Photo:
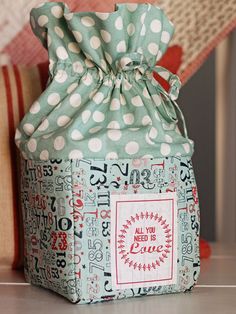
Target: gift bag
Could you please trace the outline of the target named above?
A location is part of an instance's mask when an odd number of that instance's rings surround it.
[[[197,190],[191,158],[193,153],[193,143],[188,137],[183,116],[176,102],[180,86],[179,78],[167,70],[156,65],[166,50],[173,33],[173,26],[161,9],[154,5],[146,4],[116,4],[115,11],[110,13],[92,12],[72,12],[61,2],[56,3],[50,2],[33,9],[30,18],[33,31],[48,51],[50,64],[47,87],[22,120],[16,132],[16,142],[21,152],[21,197],[24,222],[25,260],[25,275],[28,282],[55,291],[75,303],[87,303],[138,296],[180,292],[191,290],[199,276],[199,211]],[[154,71],[169,83],[168,92],[153,78]]]

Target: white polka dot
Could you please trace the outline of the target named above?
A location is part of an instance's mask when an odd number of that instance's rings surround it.
[[[79,53],[80,51],[80,49],[77,43],[76,42],[72,42],[68,44],[68,48],[71,52],[75,53]]]
[[[111,34],[107,31],[105,30],[101,30],[101,36],[104,42],[109,43],[111,40]]]
[[[123,21],[121,16],[120,16],[116,19],[115,24],[115,26],[117,30],[122,30],[123,28]]]
[[[147,154],[143,156],[142,155],[142,159],[150,159],[154,158],[153,155]]]
[[[78,84],[76,83],[72,83],[67,89],[67,93],[70,94],[78,87]]]
[[[93,49],[98,49],[100,47],[101,43],[100,39],[96,36],[92,36],[90,40],[90,44]]]
[[[160,51],[159,49],[156,60],[159,61],[161,59],[162,55],[161,49]]]
[[[107,126],[108,129],[120,129],[120,124],[116,121],[111,121]]]
[[[166,44],[170,41],[170,35],[167,31],[163,31],[161,35],[161,41]]]
[[[99,152],[102,148],[102,141],[98,138],[93,138],[91,139],[90,139],[88,143],[88,148],[91,150],[89,151],[95,152]]]
[[[53,15],[54,16],[57,18],[61,18],[63,14],[63,9],[59,6],[54,6],[51,8],[51,12]]]
[[[86,66],[89,68],[94,67],[94,63],[90,60],[89,59],[85,59],[84,61]]]
[[[59,136],[55,138],[54,143],[54,149],[57,150],[62,150],[64,148],[65,144],[65,140],[63,136]]]
[[[120,103],[119,99],[115,98],[113,98],[111,102],[110,109],[112,111],[119,110],[120,108]]]
[[[61,38],[65,37],[64,36],[64,33],[62,29],[60,27],[56,26],[54,29],[55,33]]]
[[[73,130],[71,134],[71,136],[72,140],[76,140],[77,141],[83,139],[83,136],[79,130]]]
[[[150,99],[150,94],[146,87],[143,89],[143,96],[147,98],[148,99]]]
[[[138,107],[143,106],[143,102],[140,96],[138,95],[139,96],[135,96],[131,98],[131,102],[134,106]]]
[[[124,114],[123,117],[124,122],[126,125],[130,125],[133,124],[134,120],[134,115],[131,113],[126,113],[128,114]]]
[[[71,95],[69,99],[70,105],[75,108],[79,107],[81,104],[81,98],[80,94],[76,93],[72,95]]]
[[[133,12],[137,9],[138,5],[135,3],[129,3],[127,4],[126,4],[128,11]]]
[[[49,127],[49,123],[48,119],[44,119],[40,125],[39,124],[38,130],[40,131],[44,131]]]
[[[105,57],[109,64],[112,64],[113,61],[111,55],[109,53],[105,52]]]
[[[103,128],[100,126],[96,126],[98,127],[91,128],[89,131],[89,133],[93,134],[98,132]]]
[[[129,91],[133,86],[128,80],[124,80],[124,90]]]
[[[69,154],[69,159],[82,159],[83,157],[83,153],[79,150],[72,150]]]
[[[160,96],[157,94],[152,94],[152,97],[156,106],[157,106],[161,105],[162,101],[161,96]]]
[[[91,27],[95,25],[95,23],[94,19],[88,16],[85,16],[81,18],[81,22],[84,26],[89,27]]]
[[[28,123],[27,123],[23,125],[23,129],[26,134],[28,135],[32,135],[34,131],[34,126],[32,124]]]
[[[159,46],[155,43],[150,43],[148,46],[148,51],[153,55],[157,55],[159,48]]]
[[[146,12],[145,12],[141,15],[140,22],[141,20],[141,24],[144,24],[146,16]]]
[[[48,23],[48,17],[46,15],[42,15],[38,18],[38,22],[39,26],[43,27],[45,25]]]
[[[172,124],[167,124],[163,123],[162,125],[163,129],[169,131],[170,130],[174,130],[175,128],[175,124],[171,123]]]
[[[105,158],[108,159],[112,160],[113,159],[118,159],[118,156],[116,152],[109,152],[106,156]]]
[[[153,145],[156,143],[152,141],[148,133],[145,135],[145,139],[146,141],[149,145]]]
[[[52,71],[53,71],[53,67],[55,62],[51,59],[49,59],[49,70]]]
[[[129,64],[133,62],[131,58],[127,57],[122,57],[119,62],[120,63],[120,67],[123,68]]]
[[[42,151],[41,152],[39,157],[41,158],[39,159],[45,161],[49,159],[49,152],[46,150],[44,150]]]
[[[93,120],[98,123],[104,121],[105,117],[104,113],[103,113],[99,111],[95,111],[93,114]]]
[[[162,25],[160,21],[156,19],[155,19],[151,22],[150,27],[151,31],[155,33],[159,33],[161,31]]]
[[[166,134],[165,137],[165,141],[168,143],[172,143],[173,141],[172,137],[170,135]]]
[[[34,152],[36,151],[37,147],[37,141],[34,139],[30,139],[28,143],[27,144],[28,150],[33,153]]]
[[[104,59],[100,59],[101,68],[106,71],[107,69],[107,63]]]
[[[152,123],[152,122],[151,118],[147,115],[143,117],[142,120],[142,125],[146,126],[147,125],[151,125]]]
[[[123,40],[119,42],[116,48],[117,52],[125,52],[126,50],[126,44],[124,40]]]
[[[184,149],[187,154],[190,152],[190,145],[187,143],[185,143],[182,145]]]
[[[57,121],[57,125],[61,127],[62,127],[68,124],[71,120],[71,118],[65,115],[61,115],[63,116],[58,117]]]
[[[170,154],[171,150],[171,148],[169,144],[163,143],[161,145],[161,154],[164,156],[166,156]]]
[[[71,21],[74,15],[73,13],[65,13],[64,16],[67,21]]]
[[[18,128],[17,127],[15,134],[15,140],[19,140],[20,139],[22,135]]]
[[[122,106],[126,105],[126,100],[123,94],[120,94],[120,101],[121,105],[124,105]]]
[[[54,133],[53,131],[52,133],[44,134],[42,137],[42,138],[47,139],[51,137]]]
[[[132,155],[136,154],[139,150],[139,144],[137,142],[133,141],[132,141],[128,143],[127,143],[125,147],[125,150],[127,154]]]
[[[109,139],[113,141],[117,141],[120,140],[122,134],[120,130],[119,130],[113,129],[115,130],[108,130],[107,134]]]
[[[153,127],[152,127],[149,132],[149,136],[151,139],[155,139],[157,137],[158,133],[157,129]]]
[[[78,31],[72,31],[73,34],[76,40],[76,41],[80,43],[81,42],[83,38],[81,33]]]
[[[57,105],[60,101],[60,95],[57,93],[53,93],[49,95],[47,99],[48,104],[52,106],[53,106]]]
[[[90,118],[91,116],[91,111],[87,110],[86,110],[82,112],[82,117],[81,115],[83,123],[86,124]]]
[[[32,28],[35,28],[36,26],[35,20],[33,16],[31,16],[30,19],[30,21]]]
[[[47,46],[49,47],[50,46],[52,42],[51,37],[48,33],[47,36]]]
[[[166,80],[168,80],[170,75],[168,71],[160,71],[158,74],[163,78]]]
[[[55,76],[55,78],[56,82],[61,83],[63,83],[67,80],[68,76],[66,72],[67,71],[62,70],[58,70]]]
[[[144,24],[141,29],[140,35],[143,36],[145,36],[146,32],[146,27]]]
[[[81,73],[79,74],[83,73],[84,69],[82,63],[79,61],[77,61],[73,63],[72,68],[73,66],[73,71],[76,73]]]
[[[93,79],[91,74],[90,73],[86,73],[88,74],[82,77],[82,79],[83,83],[87,86],[89,86],[93,83]]]
[[[97,92],[93,97],[93,101],[97,104],[100,104],[103,100],[104,98],[104,94],[101,92]]]
[[[107,20],[109,16],[109,13],[98,12],[94,13],[96,14],[96,16],[102,20]]]
[[[63,46],[61,46],[57,48],[56,51],[57,57],[62,60],[66,60],[68,58],[68,54],[66,50]]]
[[[33,114],[37,114],[40,110],[40,105],[38,101],[35,101],[32,105],[30,109],[30,113]]]
[[[135,25],[132,23],[130,23],[127,27],[127,32],[129,36],[132,36],[135,32]]]

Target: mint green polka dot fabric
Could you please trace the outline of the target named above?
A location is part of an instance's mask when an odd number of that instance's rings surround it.
[[[155,65],[165,52],[173,34],[173,26],[161,9],[154,5],[148,4],[136,4],[124,3],[115,5],[115,11],[110,13],[90,12],[71,12],[65,4],[50,2],[33,9],[30,18],[32,30],[48,51],[49,61],[49,78],[46,90],[41,95],[33,104],[16,131],[16,142],[25,158],[45,161],[51,159],[58,159],[103,158],[108,159],[164,157],[173,156],[191,156],[193,152],[193,142],[188,139],[182,114],[176,102],[180,85],[178,77],[172,74],[167,70]],[[153,77],[153,70],[170,83],[170,91],[166,92]],[[178,120],[183,122],[185,131],[182,135],[178,127]]]

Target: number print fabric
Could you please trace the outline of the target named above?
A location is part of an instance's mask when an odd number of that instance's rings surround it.
[[[22,190],[23,212],[25,224],[25,267],[26,277],[29,282],[51,289],[63,295],[73,302],[88,303],[119,298],[186,291],[194,285],[199,274],[199,211],[197,190],[191,161],[188,157],[178,158],[123,160],[116,161],[102,160],[98,161],[90,160],[76,160],[70,161],[54,160],[46,162],[22,160]],[[178,237],[177,272],[177,283],[170,285],[153,285],[148,287],[117,290],[112,290],[111,255],[111,220],[110,199],[112,194],[133,194],[166,193],[176,191],[178,199],[178,215],[177,219]]]
[[[186,291],[193,287],[199,275],[199,213],[197,189],[192,166],[193,142],[188,139],[184,118],[176,102],[180,86],[179,78],[167,70],[156,66],[156,62],[162,57],[173,34],[173,26],[158,7],[148,4],[117,4],[113,13],[85,12],[72,12],[62,3],[49,2],[31,11],[31,23],[33,31],[48,51],[50,64],[49,68],[50,76],[46,90],[31,107],[16,131],[16,142],[22,154],[21,169],[22,206],[25,232],[25,274],[29,282],[52,290],[62,295],[74,303],[88,303],[128,297]],[[171,89],[167,93],[153,78],[153,70],[169,83]],[[180,133],[177,124],[179,119],[183,122],[184,135]]]
[[[31,28],[48,51],[50,64],[50,77],[47,89],[32,106],[30,110],[21,123],[16,135],[16,141],[21,150],[30,159],[47,160],[51,158],[63,158],[67,159],[82,158],[103,158],[112,159],[149,156],[157,157],[181,155],[185,156],[191,154],[193,150],[193,144],[179,133],[177,126],[177,117],[175,113],[175,105],[153,77],[152,73],[157,62],[165,52],[173,32],[173,27],[164,14],[158,7],[148,4],[116,4],[115,12],[109,13],[79,12],[73,13],[62,3],[47,3],[31,11]],[[172,98],[177,98],[178,88],[167,70],[160,69],[158,73],[170,82]]]

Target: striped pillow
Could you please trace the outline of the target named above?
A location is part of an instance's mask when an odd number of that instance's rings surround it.
[[[5,66],[0,68],[0,115],[1,119],[0,136],[0,170],[2,181],[2,185],[0,189],[0,229],[1,233],[0,240],[0,268],[16,268],[22,265],[22,240],[21,242],[22,233],[20,221],[21,221],[21,216],[18,185],[17,178],[17,150],[15,146],[14,139],[15,128],[24,115],[28,108],[41,93],[45,86],[47,78],[47,63],[30,68],[14,66]]]

